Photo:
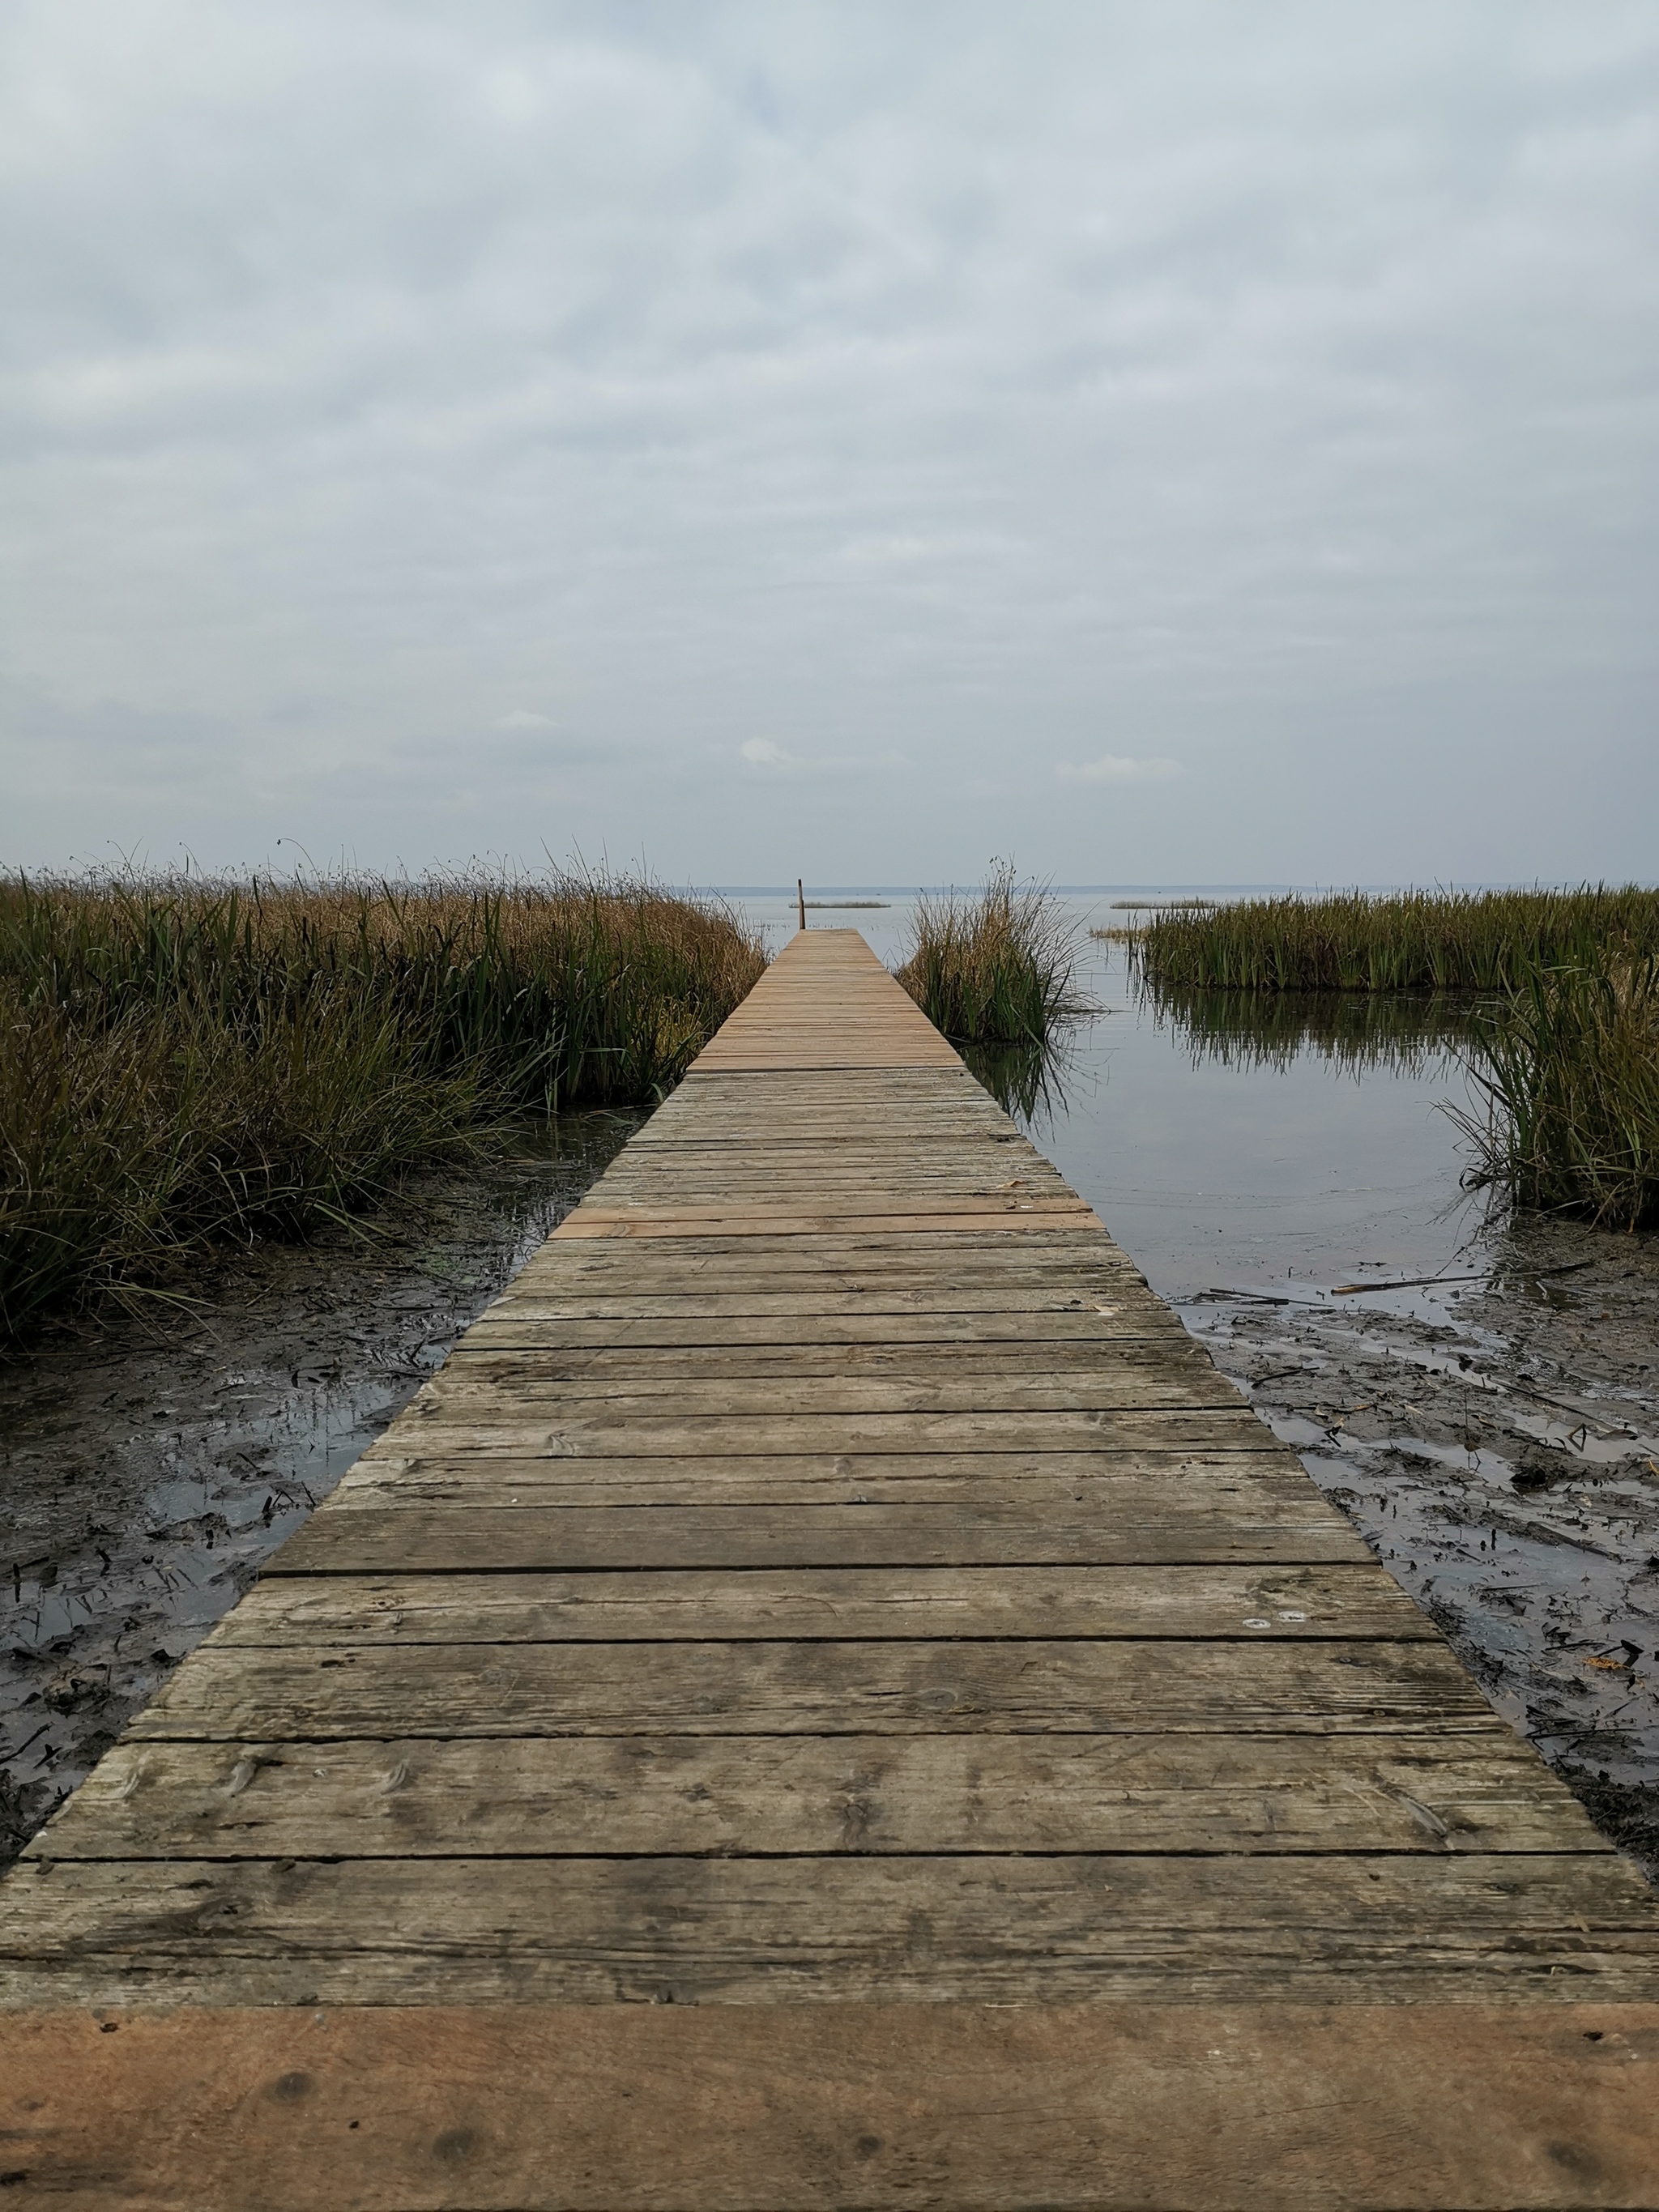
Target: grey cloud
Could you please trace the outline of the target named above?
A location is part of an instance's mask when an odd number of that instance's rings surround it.
[[[1650,9],[1419,1],[1370,15],[1305,5],[949,7],[270,6],[36,2],[0,28],[0,244],[11,275],[0,355],[0,645],[7,861],[48,859],[112,836],[215,838],[226,860],[261,858],[276,833],[370,858],[471,849],[605,848],[702,879],[964,878],[1006,846],[1062,878],[1551,875],[1652,868],[1638,824],[1659,799],[1652,732],[1659,42]],[[1129,766],[1179,760],[1182,779],[1135,795],[1133,832],[1083,789],[1132,781],[1099,733],[1125,728]]]
[[[1062,781],[1084,783],[1127,784],[1160,783],[1178,780],[1183,772],[1179,763],[1159,757],[1139,757],[1115,755],[1109,752],[1083,762],[1058,763],[1057,773]]]

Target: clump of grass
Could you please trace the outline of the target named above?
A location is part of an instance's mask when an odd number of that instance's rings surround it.
[[[450,878],[415,884],[216,884],[118,878],[82,882],[0,882],[0,1344],[50,1310],[108,1288],[130,1292],[192,1250],[225,1237],[298,1237],[369,1210],[405,1171],[465,1157],[507,1115],[592,1103],[642,1103],[665,1093],[762,972],[763,950],[726,912],[634,880]]]
[[[1004,1046],[1042,1044],[1089,1010],[1089,1002],[1075,988],[1076,933],[1047,885],[1018,880],[1011,864],[997,863],[978,894],[951,892],[917,900],[897,979],[944,1035],[954,1042]]]
[[[1176,913],[1214,909],[1222,904],[1221,901],[1208,896],[1194,896],[1159,898],[1121,899],[1111,902],[1112,910],[1161,913]],[[1091,934],[1097,935],[1103,933],[1095,930]]]
[[[1659,890],[1584,887],[1576,891],[1413,892],[1381,897],[1356,893],[1319,898],[1291,896],[1230,903],[1212,912],[1167,911],[1149,920],[1132,954],[1146,974],[1164,985],[1209,990],[1501,992],[1515,988],[1540,967],[1659,954]]]
[[[1467,1181],[1499,1191],[1516,1205],[1581,1216],[1597,1224],[1631,1231],[1659,1226],[1659,960],[1651,955],[1629,962],[1607,958],[1569,966],[1535,965],[1517,983],[1496,1016],[1471,1073],[1480,1103],[1474,1111],[1448,1109],[1471,1145],[1474,1163]]]
[[[131,1014],[101,1030],[81,1025],[52,1004],[23,1005],[8,990],[0,1006],[0,1337],[19,1334],[29,1320],[96,1289],[153,1280],[166,1261],[215,1242],[266,1235],[298,1237],[370,1208],[404,1170],[465,1156],[489,1091],[474,1073],[433,1070],[393,1021],[362,1007],[303,1006],[242,1035],[186,1004],[163,1014]]]

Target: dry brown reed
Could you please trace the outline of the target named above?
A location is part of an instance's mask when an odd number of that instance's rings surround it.
[[[917,899],[897,978],[941,1032],[954,1042],[992,1045],[1042,1044],[1050,1035],[1089,1011],[1089,1003],[1074,985],[1077,933],[1046,884],[1018,879],[1011,864],[999,862],[978,894],[951,892]]]
[[[408,1170],[465,1157],[506,1115],[592,1103],[638,1104],[663,1095],[763,969],[762,945],[724,908],[633,879],[459,878],[410,883],[220,883],[123,878],[0,883],[0,1345],[50,1309],[112,1288],[131,1292],[192,1249],[225,1237],[296,1236],[368,1211]]]

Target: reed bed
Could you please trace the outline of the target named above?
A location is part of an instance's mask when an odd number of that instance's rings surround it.
[[[1166,910],[1148,920],[1131,954],[1144,973],[1164,985],[1195,989],[1273,992],[1508,992],[1540,969],[1659,955],[1659,890],[1597,886],[1571,891],[1413,892],[1381,897],[1356,893],[1316,898],[1292,896],[1237,902],[1208,912]]]
[[[407,1171],[466,1158],[512,1115],[660,1097],[762,972],[763,949],[728,913],[641,881],[473,878],[393,884],[207,884],[193,879],[0,882],[0,1345],[51,1310],[109,1290],[129,1297],[164,1284],[189,1254],[228,1237],[297,1237],[368,1212]]]
[[[1042,1045],[1090,1010],[1089,1000],[1075,988],[1076,933],[1047,885],[1017,879],[1012,866],[997,863],[979,893],[951,892],[917,900],[897,979],[940,1031],[954,1042],[988,1046]]]
[[[1629,962],[1609,957],[1569,966],[1536,966],[1520,981],[1492,1022],[1470,1069],[1475,1102],[1470,1109],[1448,1109],[1470,1145],[1474,1163],[1467,1181],[1502,1194],[1516,1205],[1583,1217],[1599,1225],[1632,1231],[1659,1227],[1659,960],[1651,955]]]

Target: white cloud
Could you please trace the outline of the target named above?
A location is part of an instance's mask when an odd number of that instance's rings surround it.
[[[757,738],[751,738],[743,742],[739,748],[740,757],[752,764],[773,767],[793,767],[800,764],[794,756],[771,740]]]
[[[515,708],[495,721],[494,727],[505,732],[552,730],[556,726],[551,717],[521,708]]]
[[[1173,760],[1160,757],[1133,758],[1106,753],[1091,761],[1076,763],[1060,763],[1057,773],[1063,781],[1121,784],[1164,782],[1179,778],[1185,773],[1181,764]]]

